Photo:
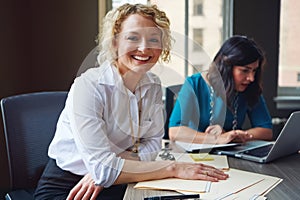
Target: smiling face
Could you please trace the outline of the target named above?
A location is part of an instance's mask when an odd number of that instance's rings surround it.
[[[249,84],[253,82],[255,79],[255,74],[259,66],[259,62],[258,60],[250,64],[243,66],[234,66],[233,69],[233,75],[235,86],[235,90],[239,92],[241,92],[245,91]]]
[[[117,36],[115,42],[115,47],[117,51],[118,58],[117,59],[116,64],[121,74],[125,74],[127,71],[131,70],[137,73],[141,74],[145,73],[153,67],[158,60],[161,54],[162,50],[162,33],[160,29],[156,25],[153,21],[138,14],[133,14],[126,18],[123,22],[121,26],[121,32]]]

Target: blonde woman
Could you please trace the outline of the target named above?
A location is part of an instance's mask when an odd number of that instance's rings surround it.
[[[75,80],[71,88],[64,108],[57,124],[57,128],[54,138],[49,147],[50,160],[40,180],[35,195],[35,199],[123,199],[126,183],[173,177],[185,179],[203,179],[213,181],[227,178],[226,174],[221,171],[209,166],[201,164],[178,163],[174,161],[153,161],[161,148],[161,142],[164,132],[163,108],[161,87],[159,78],[149,71],[159,60],[168,61],[170,56],[171,38],[169,27],[169,21],[165,14],[155,6],[125,4],[107,14],[104,23],[100,43],[99,66],[88,70]]]

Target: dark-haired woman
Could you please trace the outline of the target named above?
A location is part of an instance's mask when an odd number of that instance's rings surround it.
[[[244,36],[235,35],[226,40],[214,58],[212,63],[208,70],[204,72],[195,74],[187,78],[180,91],[169,121],[169,136],[172,141],[180,141],[198,143],[211,143],[222,144],[232,142],[243,142],[257,139],[268,140],[272,140],[272,127],[271,118],[264,99],[262,95],[262,87],[261,82],[262,70],[265,62],[265,58],[264,54],[255,41]],[[243,130],[243,126],[247,116],[251,125],[251,129]]]

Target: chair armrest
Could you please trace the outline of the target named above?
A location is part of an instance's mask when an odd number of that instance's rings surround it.
[[[5,196],[5,199],[8,200],[34,200],[33,193],[34,195],[34,189],[29,190],[25,190],[21,189],[20,190],[16,190],[8,192]]]

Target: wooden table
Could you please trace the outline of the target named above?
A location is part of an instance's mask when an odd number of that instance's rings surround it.
[[[278,177],[284,180],[266,195],[268,199],[273,200],[293,200],[300,199],[300,154],[295,154],[290,156],[283,158],[278,159],[270,163],[264,164],[257,163],[249,161],[241,160],[242,159],[228,157],[228,160],[230,168],[234,168],[242,170],[254,172]],[[143,198],[151,196],[165,195],[178,194],[177,192],[167,191],[145,190],[135,189],[132,187],[136,184],[129,184],[124,196],[124,200],[143,200]]]

